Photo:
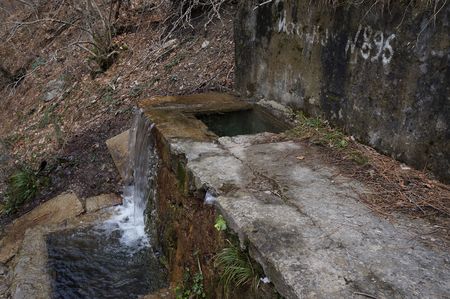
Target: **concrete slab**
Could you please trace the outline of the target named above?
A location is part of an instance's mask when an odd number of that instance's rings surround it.
[[[34,229],[31,229],[26,232],[22,246],[14,268],[12,280],[12,290],[11,294],[13,299],[21,299],[30,298],[43,299],[52,298],[51,281],[49,274],[46,270],[47,264],[47,249],[45,236],[38,227]]]
[[[363,184],[340,175],[337,170],[321,161],[320,153],[312,148],[306,148],[298,143],[277,141],[271,133],[250,136],[226,137],[219,139],[219,143],[198,143],[187,140],[179,140],[170,144],[179,155],[182,151],[187,159],[187,167],[193,174],[197,185],[214,189],[220,195],[216,202],[218,208],[234,231],[238,233],[243,244],[249,244],[251,254],[263,267],[267,275],[281,294],[287,298],[351,298],[366,294],[378,298],[443,298],[450,293],[450,265],[450,254],[444,250],[436,251],[412,239],[408,227],[390,222],[374,214],[358,201],[359,194],[367,191]],[[223,184],[233,184],[232,192],[223,191]],[[298,160],[297,156],[305,156],[304,160]]]
[[[5,228],[5,235],[0,242],[0,263],[5,263],[9,260],[16,254],[28,228],[52,224],[57,224],[74,217],[84,212],[82,204],[75,193],[64,193],[37,207],[30,212],[15,220]]]
[[[129,130],[128,130],[120,134],[107,140],[106,144],[120,175],[124,180],[128,178],[128,174],[129,168],[128,170],[129,153],[128,149],[129,135]]]
[[[208,130],[205,124],[199,120],[195,118],[195,114],[216,112],[226,112],[250,109],[251,105],[231,95],[213,92],[181,96],[160,96],[154,97],[144,100],[139,103],[139,107],[143,110],[146,116],[154,123],[158,124],[157,129],[165,139],[183,138],[198,141],[213,141],[217,136]]]
[[[424,223],[410,219],[393,223],[374,214],[358,200],[361,194],[369,191],[362,183],[343,176],[331,165],[326,165],[316,147],[306,147],[299,143],[284,141],[275,134],[264,134],[219,138],[208,133],[203,125],[190,116],[203,109],[210,111],[221,111],[220,101],[197,95],[189,98],[167,97],[150,99],[141,104],[146,116],[155,124],[158,147],[163,160],[176,172],[178,165],[185,165],[191,185],[198,189],[208,190],[217,195],[216,206],[234,232],[238,233],[242,245],[248,244],[252,256],[259,262],[279,293],[288,298],[446,298],[450,293],[450,253],[444,248],[431,248],[417,240],[411,228],[417,228]],[[231,99],[227,99],[225,107],[229,104],[234,109],[240,106]]]
[[[85,203],[86,211],[87,213],[91,213],[106,208],[119,205],[122,204],[122,199],[119,195],[112,193],[110,194],[102,194],[97,196],[91,197],[86,199],[86,205]]]

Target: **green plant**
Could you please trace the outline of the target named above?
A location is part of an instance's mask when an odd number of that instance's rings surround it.
[[[142,94],[145,87],[146,86],[140,85],[136,85],[132,87],[129,92],[129,96],[132,97],[138,97]]]
[[[27,166],[23,166],[22,168],[9,177],[6,195],[6,201],[4,211],[8,214],[14,213],[18,208],[31,199],[36,196],[41,188],[48,185],[49,179]]]
[[[227,229],[227,225],[225,220],[222,215],[218,215],[215,221],[214,227],[219,231],[225,231]]]
[[[119,99],[116,94],[116,90],[111,87],[109,85],[103,89],[103,93],[101,97],[101,100],[107,103],[112,106],[114,106],[118,104],[119,103]]]
[[[289,131],[288,130],[288,134],[297,137],[304,139],[310,139],[313,143],[320,144],[326,146],[342,149],[346,148],[349,144],[345,135],[340,131],[331,127],[328,122],[319,117],[308,117],[302,112],[298,112],[296,118],[297,122],[297,126]]]
[[[206,294],[204,290],[204,279],[200,264],[198,257],[197,258],[198,268],[198,272],[192,275],[189,269],[190,268],[186,268],[183,274],[183,282],[182,286],[177,286],[175,290],[176,295],[176,299],[194,299],[206,298]]]
[[[242,287],[246,285],[251,286],[255,291],[258,286],[259,278],[258,272],[254,267],[248,254],[240,250],[240,249],[229,241],[230,246],[225,248],[219,253],[216,256],[214,265],[222,270],[221,277],[221,282],[223,283],[226,294],[228,294],[231,286],[238,288]]]

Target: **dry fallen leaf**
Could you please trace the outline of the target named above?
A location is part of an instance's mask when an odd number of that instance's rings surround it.
[[[297,156],[296,158],[299,160],[303,160],[306,158],[303,156]]]

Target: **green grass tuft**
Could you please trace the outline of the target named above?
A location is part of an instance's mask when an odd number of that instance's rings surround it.
[[[346,136],[340,131],[331,127],[328,122],[324,120],[319,117],[307,117],[303,112],[299,112],[296,118],[297,122],[297,126],[291,130],[286,134],[303,139],[310,139],[312,143],[328,146],[334,148],[341,149],[345,149],[349,144]]]
[[[3,211],[8,214],[11,214],[15,212],[25,203],[35,197],[38,193],[40,189],[48,184],[48,178],[40,175],[29,167],[25,166],[19,170],[9,177],[6,195],[6,202]]]
[[[228,294],[231,286],[238,288],[245,286],[252,286],[253,290],[257,288],[259,280],[259,275],[253,266],[250,258],[247,253],[241,251],[238,247],[231,244],[229,247],[224,248],[221,252],[216,255],[214,265],[222,270],[221,281],[227,294]]]

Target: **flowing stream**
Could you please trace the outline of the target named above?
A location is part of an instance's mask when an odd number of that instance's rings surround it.
[[[127,184],[124,188],[123,196],[124,204],[116,208],[112,217],[106,221],[92,227],[53,234],[48,237],[49,266],[53,279],[53,293],[55,298],[136,298],[140,295],[146,294],[167,286],[166,274],[151,246],[151,237],[147,232],[149,226],[146,222],[146,215],[153,212],[147,210],[148,202],[153,203],[156,196],[156,182],[155,178],[158,165],[158,161],[151,131],[153,127],[141,111],[137,111],[132,129],[130,131],[129,147],[130,151],[129,176],[126,180]]]

